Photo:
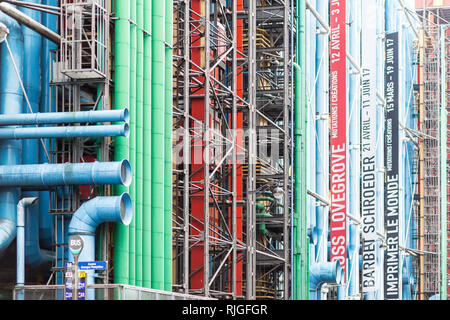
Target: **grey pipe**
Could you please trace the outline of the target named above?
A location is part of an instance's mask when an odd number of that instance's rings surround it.
[[[43,25],[37,22],[22,12],[11,5],[7,3],[2,2],[0,5],[0,10],[17,21],[22,24],[33,30],[42,36],[59,45],[61,40],[61,38],[59,35]]]
[[[34,204],[39,200],[37,197],[32,198],[24,198],[19,201],[17,205],[17,248],[16,253],[16,286],[25,286],[25,229],[24,231],[25,223],[25,208]],[[23,300],[24,296],[23,290],[19,290],[17,296],[17,300]]]

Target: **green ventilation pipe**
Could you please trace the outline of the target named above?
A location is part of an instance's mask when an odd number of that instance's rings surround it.
[[[294,142],[294,166],[295,178],[294,187],[295,191],[294,200],[294,217],[293,222],[294,226],[293,257],[293,273],[294,281],[293,300],[309,300],[309,267],[306,205],[307,201],[307,187],[306,182],[307,171],[306,149],[307,143],[306,139],[307,115],[305,76],[305,41],[305,27],[306,7],[305,0],[297,0],[297,26],[296,61],[299,63],[294,63],[295,73],[295,87]]]
[[[257,201],[256,206],[257,210],[260,212],[256,214],[257,219],[259,217],[272,217],[272,215],[271,214],[267,212],[265,204],[259,203]],[[267,229],[266,223],[260,223],[259,226],[259,231],[264,235],[270,237],[272,237],[272,233]],[[274,202],[274,198],[258,198],[255,200],[260,201],[269,201]]]
[[[136,183],[136,207],[135,211],[136,227],[135,241],[136,247],[136,286],[142,286],[142,259],[143,219],[143,138],[143,130],[144,118],[143,105],[144,101],[143,94],[143,80],[144,74],[143,70],[144,66],[144,35],[143,31],[144,27],[144,5],[143,0],[137,0],[137,75],[136,73],[137,81],[136,85],[137,97],[136,106],[137,110],[136,115],[137,119],[136,128],[136,175],[135,179]]]
[[[165,88],[164,84],[165,60],[165,6],[164,1],[152,1],[152,89],[152,109],[151,130],[152,134],[151,163],[151,176],[152,182],[151,205],[151,225],[152,231],[151,235],[152,273],[152,289],[164,290],[164,146],[165,140],[164,133],[165,111],[164,96]]]
[[[172,189],[172,117],[173,89],[172,64],[173,28],[173,0],[165,0],[165,40],[166,44],[165,51],[165,113],[164,130],[165,134],[164,151],[164,173],[165,171],[164,180],[164,290],[168,291],[172,291]]]
[[[142,200],[143,204],[142,219],[142,286],[148,288],[152,288],[152,265],[151,261],[152,253],[151,241],[152,223],[152,178],[151,165],[152,161],[151,157],[152,151],[152,133],[151,129],[152,113],[151,107],[152,103],[152,40],[151,36],[152,28],[152,0],[144,0],[144,59],[143,66],[144,68],[143,81],[143,165],[142,169],[143,175],[143,189]]]
[[[136,19],[136,1],[131,1],[130,4],[130,87],[129,92],[130,104],[130,134],[129,147],[130,163],[132,168],[134,178],[136,175],[136,119],[136,56],[137,28],[135,23]],[[134,217],[129,226],[129,279],[128,283],[131,285],[135,285],[135,236],[136,220]],[[136,184],[133,178],[129,193],[131,197],[133,205],[133,208],[136,208]]]
[[[114,93],[115,109],[129,108],[130,65],[130,26],[129,21],[130,15],[129,0],[116,0],[115,3],[115,34],[114,44],[115,48],[115,88]],[[129,228],[118,222],[115,226],[115,240],[114,253],[115,257],[114,276],[115,283],[128,284],[129,264],[128,266],[129,236]],[[129,152],[128,139],[123,137],[115,137],[115,143],[114,160],[129,159]],[[128,188],[121,186],[116,186],[114,190],[116,195],[128,192]]]

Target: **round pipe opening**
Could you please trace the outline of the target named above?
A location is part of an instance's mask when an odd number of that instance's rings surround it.
[[[129,138],[129,134],[130,128],[129,130],[129,125],[130,124],[126,123],[124,125],[124,134],[123,136],[127,138],[128,136]]]
[[[125,226],[129,225],[131,222],[133,214],[131,196],[127,193],[123,193],[120,198],[120,214],[122,222]]]
[[[125,187],[129,187],[131,185],[132,177],[132,171],[131,166],[128,160],[123,160],[121,163],[121,179],[122,183]]]
[[[336,284],[340,284],[342,283],[343,271],[342,267],[340,266],[340,262],[338,261],[336,261],[334,270],[335,274]]]
[[[127,122],[128,124],[130,117],[128,108],[124,108],[123,111],[123,121]]]
[[[345,272],[343,268],[341,266],[339,269],[339,279],[340,281],[336,283],[339,284],[344,284],[345,282]]]

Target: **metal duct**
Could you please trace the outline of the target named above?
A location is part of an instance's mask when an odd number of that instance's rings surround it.
[[[103,162],[54,164],[24,165],[18,165],[0,166],[0,187],[43,187],[73,185],[122,185],[126,187],[130,185],[132,177],[131,172],[131,167],[127,159],[119,162]]]
[[[10,56],[5,44],[2,44],[0,60],[1,66],[0,91],[0,114],[13,114],[22,113],[22,104],[23,96],[19,81]],[[0,189],[0,256],[14,239],[16,234],[16,206],[19,199],[20,189],[16,188],[10,188],[6,189]],[[18,71],[20,75],[23,73],[23,36],[21,26],[14,20],[0,12],[0,22],[4,24],[9,30],[8,42]],[[0,143],[0,165],[16,165],[21,163],[22,142],[15,140],[2,140]]]
[[[129,126],[127,123],[120,125],[83,126],[72,126],[50,127],[41,127],[37,128],[33,127],[17,128],[0,128],[0,139],[28,139],[51,138],[86,138],[109,137],[107,136],[115,137],[119,136],[124,137],[128,137],[129,133]]]
[[[39,199],[36,197],[33,198],[24,198],[18,202],[17,207],[17,240],[16,271],[16,285],[21,286],[25,285],[25,222],[25,208],[34,205]],[[19,291],[17,296],[19,300],[24,300],[23,291]]]
[[[315,263],[311,265],[310,272],[309,282],[310,286],[310,291],[315,291],[320,290],[321,285],[325,283],[332,283],[341,284],[343,277],[342,267],[340,265],[339,260],[334,262],[327,262]]]
[[[97,197],[86,202],[74,213],[68,228],[68,236],[77,235],[82,236],[84,243],[84,247],[78,259],[79,262],[88,262],[95,261],[95,233],[96,229],[101,223],[108,222],[117,222],[121,223],[125,226],[129,225],[132,219],[133,211],[131,198],[128,193],[123,193],[122,195],[110,197]],[[94,271],[91,270],[87,272],[87,284],[94,284]],[[87,296],[89,300],[93,298],[94,292],[88,289]],[[75,261],[73,256],[70,252],[69,257],[69,261]]]
[[[0,126],[11,125],[30,125],[53,124],[85,123],[110,122],[122,121],[129,122],[129,112],[127,108],[120,110],[85,111],[75,112],[58,112],[40,113],[28,114],[6,115],[0,115]]]

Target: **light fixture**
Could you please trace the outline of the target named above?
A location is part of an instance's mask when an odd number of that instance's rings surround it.
[[[0,43],[2,43],[6,38],[9,34],[9,30],[6,26],[6,25],[1,22],[0,23]]]
[[[278,187],[275,187],[272,191],[273,197],[278,200],[282,198],[284,194],[284,192],[282,188],[277,186]]]

